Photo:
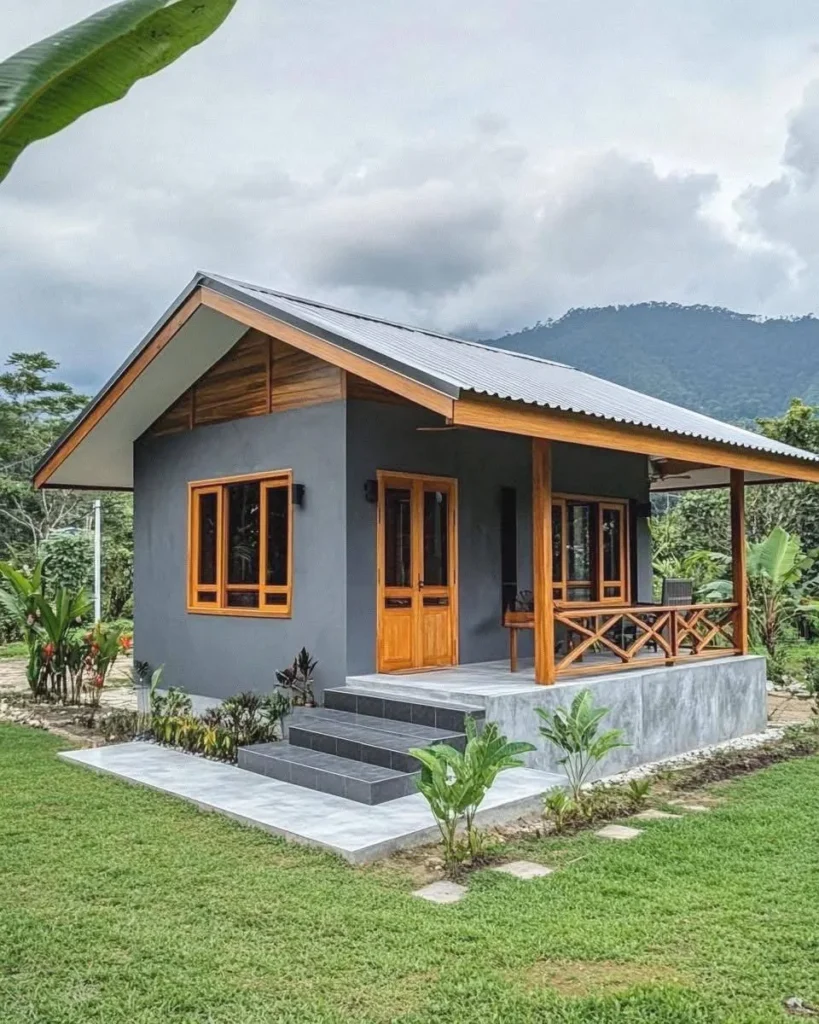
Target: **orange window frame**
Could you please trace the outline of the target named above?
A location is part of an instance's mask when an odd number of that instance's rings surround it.
[[[191,482],[188,487],[187,604],[187,612],[202,614],[288,618],[292,616],[293,582],[293,487],[291,469],[262,473]],[[256,584],[227,584],[228,522],[226,494],[227,488],[236,483],[258,483],[260,490],[259,523],[259,576]],[[287,489],[287,584],[273,585],[265,583],[268,550],[267,521],[268,492],[272,489]],[[200,557],[200,497],[208,494],[216,494],[216,582],[212,584],[201,584],[198,577]],[[258,596],[258,607],[236,607],[228,605],[228,595],[232,592],[256,592]],[[282,603],[266,604],[266,597],[276,595],[285,597]],[[203,599],[202,594],[215,595],[213,600]]]
[[[630,602],[631,576],[629,565],[629,537],[630,525],[628,501],[589,495],[557,494],[553,497],[552,508],[560,512],[561,532],[560,562],[554,561],[555,568],[559,564],[560,573],[553,573],[552,587],[554,601],[567,605],[626,604]],[[592,552],[592,566],[591,579],[582,581],[568,581],[568,508],[573,502],[591,505],[594,511],[591,524],[591,533],[595,547]],[[603,551],[603,522],[605,510],[618,511],[621,517],[621,525],[619,551],[619,580],[604,580]],[[596,594],[591,600],[581,601],[570,599],[570,591],[582,587],[587,587]],[[606,588],[619,588],[619,593],[614,596],[604,596]]]

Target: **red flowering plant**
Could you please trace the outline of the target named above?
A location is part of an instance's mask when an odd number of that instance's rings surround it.
[[[124,649],[121,629],[96,622],[93,628],[82,635],[78,648],[79,659],[78,672],[81,691],[87,696],[88,703],[95,707],[99,705],[101,693],[107,678],[120,652]]]

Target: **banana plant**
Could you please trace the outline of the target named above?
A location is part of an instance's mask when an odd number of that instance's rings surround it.
[[[452,870],[461,858],[457,840],[457,827],[463,822],[466,829],[468,851],[474,860],[481,853],[481,836],[475,826],[475,816],[488,791],[501,771],[524,765],[519,755],[535,750],[533,745],[523,742],[511,742],[501,735],[496,723],[487,723],[479,735],[473,717],[467,716],[465,723],[467,738],[464,753],[447,744],[435,744],[427,748],[414,748],[409,751],[422,765],[417,788],[427,800],[442,836],[445,863]]]
[[[157,73],[209,37],[222,23],[234,8],[236,0],[122,0],[70,27],[15,54],[0,63],[0,183],[27,145],[61,131],[87,112],[122,98],[138,80]]]
[[[806,612],[819,610],[819,604],[813,596],[817,590],[817,580],[808,575],[816,563],[817,551],[803,552],[799,537],[778,525],[761,541],[747,545],[746,563],[749,624],[753,643],[762,647],[774,658],[782,642],[797,619]],[[703,600],[732,600],[733,586],[731,580],[717,580],[704,591]]]

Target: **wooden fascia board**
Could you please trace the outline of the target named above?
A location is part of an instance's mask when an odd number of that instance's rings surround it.
[[[79,421],[74,429],[66,435],[48,459],[34,475],[34,488],[42,488],[76,448],[110,410],[146,368],[162,351],[201,305],[201,289],[197,288],[143,347],[122,373],[101,396],[85,417]]]
[[[389,369],[278,319],[272,314],[264,312],[203,286],[202,293],[202,304],[246,325],[273,336],[292,346],[382,387],[447,418],[452,418],[453,398]]]
[[[819,464],[813,465],[784,456],[743,449],[728,445],[682,437],[651,429],[606,421],[576,414],[473,396],[456,399],[453,414],[454,424],[596,447],[681,460],[811,482],[819,483]]]

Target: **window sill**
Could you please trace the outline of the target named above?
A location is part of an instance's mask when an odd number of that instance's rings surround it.
[[[292,618],[292,610],[288,607],[281,607],[274,610],[251,608],[206,608],[189,606],[186,610],[188,614],[216,616],[246,617],[286,619]]]

